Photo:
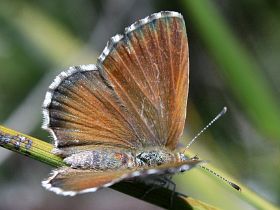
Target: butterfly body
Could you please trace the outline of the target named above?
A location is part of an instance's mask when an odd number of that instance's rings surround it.
[[[183,17],[178,12],[164,11],[149,16],[136,22],[126,29],[123,35],[118,34],[112,37],[98,59],[96,64],[83,65],[71,67],[57,76],[49,87],[43,105],[44,122],[42,127],[50,132],[54,140],[54,153],[63,157],[67,166],[53,170],[52,175],[42,183],[44,187],[59,194],[68,195],[75,195],[79,193],[92,192],[102,187],[107,187],[122,180],[137,177],[145,177],[155,175],[173,174],[187,170],[197,165],[201,161],[194,159],[190,159],[175,150],[183,131],[185,123],[189,80],[188,47],[187,36]]]
[[[187,159],[183,154],[167,150],[166,148],[147,148],[136,151],[132,151],[123,149],[122,150],[102,149],[90,151],[86,151],[75,153],[65,158],[64,162],[69,165],[73,168],[87,169],[98,170],[109,170],[129,168],[133,168],[138,167],[138,168],[155,167],[164,164],[178,162],[182,161]]]

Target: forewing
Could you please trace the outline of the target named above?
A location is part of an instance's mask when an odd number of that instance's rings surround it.
[[[45,188],[58,194],[67,195],[73,196],[80,193],[93,192],[103,187],[107,187],[112,185],[122,180],[140,176],[147,176],[155,174],[173,174],[179,172],[188,170],[196,165],[201,161],[195,160],[187,160],[187,161],[175,163],[176,164],[164,164],[155,168],[137,168],[118,170],[110,171],[112,170],[104,171],[82,170],[77,169],[73,169],[69,167],[63,167],[59,169],[54,170],[51,176],[46,180],[41,183]]]
[[[176,147],[178,140],[182,133],[184,126],[186,114],[186,106],[188,90],[188,48],[187,37],[183,18],[180,13],[172,12],[159,12],[138,21],[126,29],[124,35],[117,35],[110,40],[100,57],[99,56],[98,64],[110,81],[114,89],[133,118],[137,128],[140,131],[142,142],[145,146],[165,145],[172,150]]]
[[[43,105],[44,121],[43,128],[48,129],[55,139],[55,145],[59,148],[67,148],[77,146],[82,149],[87,148],[82,146],[92,145],[117,146],[127,148],[134,148],[163,145],[167,146],[173,151],[183,130],[186,112],[186,103],[188,87],[188,48],[184,22],[182,16],[175,12],[160,12],[152,15],[135,23],[126,29],[124,36],[118,35],[112,38],[98,60],[98,68],[93,65],[85,65],[71,68],[58,76],[49,88]]]
[[[78,146],[84,150],[86,145],[101,145],[105,146],[107,145],[128,148],[136,148],[140,143],[139,138],[137,137],[133,127],[133,123],[129,121],[128,112],[120,101],[114,91],[95,65],[84,65],[80,66],[72,67],[59,75],[56,78],[49,88],[43,105],[44,121],[43,128],[47,129],[53,136],[55,140],[55,145],[59,148]]]

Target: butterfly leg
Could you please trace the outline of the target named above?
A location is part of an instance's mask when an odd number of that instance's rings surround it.
[[[140,197],[142,198],[146,197],[148,194],[157,189],[162,188],[170,189],[172,192],[170,199],[170,204],[169,209],[172,209],[173,203],[174,198],[176,190],[176,185],[172,180],[172,175],[166,175],[162,176],[150,177],[149,181],[145,180],[144,182],[149,185],[151,185],[151,187]]]
[[[176,190],[176,183],[172,181],[172,175],[167,175],[163,177],[161,178],[163,178],[165,182],[166,188],[171,190],[172,192],[170,199],[170,209],[172,209],[173,203],[174,198]]]
[[[157,185],[155,184],[154,184],[146,191],[145,192],[141,197],[141,199],[144,199],[148,194],[154,190],[161,188]]]
[[[166,181],[161,178],[163,177],[154,176],[150,176],[147,178],[143,179],[140,177],[135,178],[134,181],[145,184],[146,185],[151,187],[147,190],[145,192],[141,197],[142,199],[146,197],[149,193],[157,189],[161,188],[166,185]]]

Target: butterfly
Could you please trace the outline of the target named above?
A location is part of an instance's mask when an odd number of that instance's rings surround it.
[[[188,43],[184,20],[181,14],[173,11],[163,11],[149,16],[136,22],[125,29],[124,35],[118,34],[111,38],[97,61],[97,65],[91,64],[71,67],[57,76],[49,87],[43,103],[44,122],[42,127],[50,132],[54,140],[55,148],[54,153],[62,157],[67,166],[62,167],[54,170],[49,178],[43,181],[42,185],[47,189],[63,195],[75,195],[79,193],[92,192],[100,188],[110,186],[117,182],[135,177],[147,177],[155,175],[173,174],[188,170],[197,165],[201,161],[186,157],[182,152],[178,151],[176,147],[184,129],[186,113],[189,79],[189,66]]]

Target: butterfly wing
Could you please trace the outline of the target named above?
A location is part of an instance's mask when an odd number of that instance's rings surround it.
[[[103,77],[98,69],[95,65],[85,65],[81,66],[72,67],[59,75],[56,78],[49,88],[43,105],[44,121],[43,128],[47,129],[54,136],[55,144],[58,148],[67,148],[76,146],[84,150],[87,146],[104,145],[128,148],[135,148],[141,143],[134,130],[133,123],[129,121],[128,113],[127,111],[112,88]]]
[[[59,169],[54,170],[52,175],[49,179],[42,182],[42,184],[45,188],[58,194],[69,195],[74,195],[78,193],[94,192],[101,187],[107,187],[121,180],[126,174],[129,170],[119,171],[98,171],[84,170],[74,169],[67,167],[63,167]]]
[[[134,117],[134,121],[137,122],[137,129],[141,130],[141,136],[144,146],[150,146],[161,145],[166,146],[172,150],[176,147],[178,140],[182,133],[184,126],[186,114],[186,105],[188,90],[188,48],[187,37],[183,18],[179,13],[173,12],[159,12],[138,21],[126,29],[124,35],[117,35],[110,40],[98,60],[98,65],[105,73],[112,84],[116,93],[121,99],[128,111]],[[155,138],[155,142],[150,140]]]
[[[91,145],[113,146],[133,149],[151,146],[167,146],[173,151],[183,130],[186,112],[186,103],[188,88],[188,49],[184,21],[181,15],[175,12],[160,12],[152,15],[135,23],[125,30],[125,34],[113,37],[99,58],[98,65],[84,65],[71,68],[57,76],[49,88],[43,105],[44,123],[43,127],[51,133],[55,140],[55,145],[59,148],[78,147],[84,149]]]
[[[173,174],[177,172],[185,171],[190,169],[199,163],[201,161],[195,160],[188,160],[179,163],[171,164],[164,164],[160,166],[155,168],[143,169],[135,168],[119,170],[109,171],[97,171],[87,170],[73,169],[68,167],[64,167],[54,170],[50,178],[49,178],[41,183],[45,188],[58,194],[67,195],[73,196],[80,193],[93,192],[97,190],[102,187],[107,187],[112,185],[122,180],[131,178],[139,176],[148,176],[154,174]]]

